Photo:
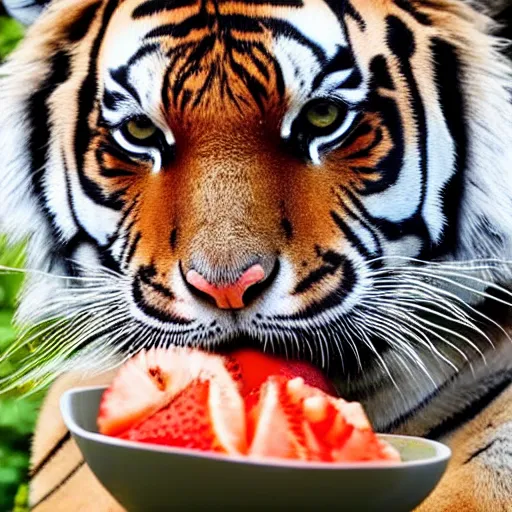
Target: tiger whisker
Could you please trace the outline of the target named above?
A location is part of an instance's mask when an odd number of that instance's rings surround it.
[[[69,320],[65,318],[61,318],[54,323],[48,326],[42,330],[37,330],[37,325],[31,328],[27,328],[25,332],[22,331],[15,342],[8,347],[0,356],[0,364],[6,360],[11,357],[14,353],[21,349],[28,346],[39,338],[43,335],[59,326],[66,323]],[[35,329],[35,333],[28,338],[25,337],[30,333],[34,331]],[[47,323],[45,322],[40,322],[40,324]]]
[[[326,359],[324,352],[324,348],[328,354],[328,343],[324,336],[322,331],[320,329],[316,334],[320,342],[321,362],[321,368],[329,369],[328,368],[328,363],[325,362],[329,360],[328,356]]]
[[[303,347],[302,351],[304,352],[304,345],[306,345],[309,352],[310,357],[311,361],[314,358],[315,352],[312,347],[310,341],[310,336],[314,337],[315,331],[307,325],[302,323],[301,322],[300,327],[301,330],[306,332],[306,336],[302,336],[302,343]]]
[[[389,300],[385,298],[375,298],[373,302],[379,303],[385,306],[390,303],[397,305],[405,306],[403,311],[417,310],[422,311],[449,321],[468,328],[478,333],[494,348],[494,345],[490,338],[479,328],[471,322],[467,321],[462,321],[444,314],[431,308],[421,305],[416,302],[404,302],[403,300],[397,299]],[[476,345],[472,344],[470,345],[477,350]]]
[[[412,322],[410,318],[411,315],[406,315],[402,309],[396,308],[392,306],[388,305],[387,307],[387,311],[391,311],[393,313],[393,317],[389,317],[392,322],[396,317],[396,319],[400,318],[404,322],[410,327],[416,327],[419,331],[420,327]],[[446,344],[461,355],[466,362],[469,363],[469,358],[465,352],[445,338],[436,332],[424,325],[422,325],[422,329],[427,332],[433,335],[438,339]],[[380,308],[370,305],[366,305],[370,309],[380,311]],[[430,322],[428,323],[434,327],[437,327],[437,325]]]
[[[0,274],[10,274],[14,273],[23,274],[34,275],[43,277],[51,279],[57,279],[61,280],[70,281],[85,282],[96,281],[108,278],[102,277],[78,276],[73,276],[57,274],[52,273],[37,269],[25,268],[9,267],[11,266],[0,265]],[[120,279],[120,275],[116,274],[116,277]],[[77,290],[81,290],[78,287]]]
[[[422,324],[422,328],[425,332],[430,334],[451,348],[459,354],[469,366],[472,366],[471,360],[468,356],[463,350],[433,329],[439,328],[445,332],[457,335],[455,332],[445,328],[441,328],[437,325],[431,322],[425,322],[433,328],[426,327],[428,326]],[[412,328],[413,327],[419,328],[418,326],[411,322],[410,318],[395,310],[395,314],[402,315],[402,320],[407,323],[408,326]],[[466,337],[460,336],[464,341],[468,341]],[[484,363],[485,361],[485,357],[483,357]],[[419,319],[416,317],[417,321]]]
[[[408,274],[431,277],[435,280],[446,282],[452,285],[457,286],[470,292],[495,301],[500,302],[508,306],[512,306],[512,303],[503,300],[497,297],[475,289],[456,281],[442,276],[445,275],[449,275],[474,281],[486,286],[494,289],[508,296],[512,297],[512,292],[492,282],[486,281],[475,277],[457,273],[440,271],[436,270],[436,272],[440,272],[440,274],[432,274],[432,273],[422,269],[409,269],[405,270],[401,269],[400,272],[404,274]]]
[[[409,376],[409,378],[413,379],[416,382],[418,382],[418,379],[409,366],[403,359],[399,352],[393,354],[393,359],[398,359],[402,368],[406,371]]]
[[[375,282],[373,287],[375,291],[368,294],[369,295],[376,294],[374,295],[382,294],[381,290],[388,292],[393,292],[404,300],[417,300],[431,302],[433,299],[437,303],[441,303],[446,308],[462,318],[471,318],[470,315],[461,308],[448,300],[440,294],[436,293],[434,287],[428,288],[421,287],[421,281],[415,282],[409,281],[406,283],[395,283],[391,280],[384,283],[379,282]]]
[[[406,324],[402,322],[403,319],[399,317],[389,315],[387,311],[385,309],[379,313],[389,321],[393,323],[394,326],[404,333],[404,335],[409,336],[421,346],[426,348],[437,357],[458,372],[458,368],[443,354],[435,346],[424,332],[413,324],[409,323]]]
[[[471,268],[471,266],[477,265],[498,264],[504,266],[512,266],[512,260],[506,260],[498,258],[476,258],[469,260],[459,260],[461,261],[454,260],[445,262],[433,260],[424,260],[411,257],[396,255],[391,256],[382,256],[374,258],[368,260],[368,265],[371,265],[377,262],[389,260],[398,260],[416,263],[416,264],[424,266],[432,266],[450,268],[460,268],[461,266]],[[399,269],[404,267],[395,267]],[[492,269],[496,267],[488,267]],[[418,268],[417,266],[412,268]]]
[[[345,336],[345,339],[348,343],[351,348],[356,360],[359,370],[363,371],[363,368],[359,352],[355,343],[352,336],[353,332],[349,328],[345,318],[340,318],[338,323],[340,326]],[[341,344],[339,340],[336,341]]]
[[[375,347],[367,335],[365,331],[361,330],[358,326],[353,320],[353,318],[349,318],[347,319],[354,329],[360,334],[360,338],[365,344],[374,354],[379,364],[382,368],[390,380],[393,385],[401,395],[402,392],[391,373],[388,366],[382,357],[375,348]]]
[[[333,340],[335,345],[336,350],[339,357],[342,368],[342,373],[345,373],[345,367],[344,348],[342,344],[338,334],[331,325],[326,325],[326,331],[327,329],[331,340]]]
[[[486,360],[485,355],[479,347],[475,344],[467,337],[453,330],[435,323],[427,320],[413,313],[409,312],[411,317],[415,319],[420,323],[429,325],[440,330],[456,337],[464,341],[476,351],[482,358],[485,363]],[[466,357],[469,362],[469,357],[466,356]],[[455,345],[452,346],[456,347]]]
[[[417,303],[422,308],[431,309],[426,306],[433,305],[436,310],[444,311],[446,315],[453,314],[453,320],[466,325],[471,322],[471,317],[463,310],[443,299],[433,300],[438,298],[428,293],[422,294],[418,294],[417,290],[409,289],[397,289],[393,299],[389,299],[389,291],[394,289],[384,288],[385,294],[379,288],[374,292],[367,294],[368,299],[382,300],[399,304],[409,307],[414,308]],[[449,317],[451,322],[452,317]]]
[[[62,350],[58,355],[53,358],[53,362],[59,361],[63,364],[67,360],[68,356],[72,355],[77,349],[84,346],[84,341],[88,340],[88,336],[82,334],[80,337],[74,340],[65,347],[65,350]],[[104,345],[104,341],[110,339],[111,341],[117,339],[118,336],[116,334],[112,339],[112,333],[111,329],[104,329],[104,332],[97,333],[95,336],[95,341],[91,343]]]
[[[500,330],[508,340],[512,342],[512,337],[501,325],[490,317],[464,301],[462,298],[447,290],[440,288],[436,288],[422,280],[414,280],[412,286],[413,290],[419,291],[425,289],[432,291],[432,297],[439,300],[443,300],[443,303],[455,305],[442,296],[448,297],[469,310],[471,314],[480,317],[484,321],[491,324]],[[401,288],[402,284],[397,282],[391,289],[396,290]],[[472,316],[466,313],[470,319]]]
[[[377,331],[385,335],[382,338],[385,342],[401,351],[415,363],[426,375],[434,384],[434,381],[427,369],[425,363],[424,363],[410,344],[402,335],[390,330],[389,326],[373,314],[369,315],[365,314],[371,322],[365,319],[365,322],[371,325],[373,332]],[[397,338],[401,340],[401,344],[397,344],[395,341]]]
[[[82,328],[84,323],[89,315],[81,315],[70,320],[66,319],[59,323],[59,327],[54,330],[54,325],[51,325],[44,331],[52,333],[48,338],[43,338],[43,342],[37,344],[36,348],[30,356],[27,356],[27,359],[31,359],[39,357],[43,357],[48,354],[51,353],[55,346],[59,344],[59,338],[67,333],[74,332],[75,327],[79,329]],[[37,338],[41,331],[31,338]]]
[[[120,365],[131,356],[137,353],[137,351],[130,352],[122,350],[128,345],[132,346],[132,341],[136,338],[141,339],[140,329],[138,330],[133,330],[130,335],[129,334],[121,344],[119,342],[127,332],[133,329],[133,322],[128,322],[123,328],[112,337],[110,333],[105,334],[96,344],[103,344],[107,341],[103,349],[105,353],[100,359],[97,349],[96,350],[91,347],[91,351],[94,352],[95,356],[92,366],[97,368],[102,372],[113,369],[112,365],[104,363],[112,360],[114,356],[124,354],[116,364],[116,367]],[[146,331],[144,341],[145,342],[152,333],[150,331]]]
[[[16,386],[20,383],[19,377],[29,374],[32,369],[41,365],[42,371],[48,371],[44,369],[49,366],[43,362],[51,356],[51,361],[58,360],[62,361],[78,347],[82,345],[84,339],[87,339],[88,332],[97,325],[106,323],[112,318],[106,317],[101,317],[96,319],[93,326],[85,325],[77,330],[73,329],[62,329],[52,337],[55,341],[49,346],[39,350],[35,357],[34,354],[27,358],[27,364],[23,365],[18,371],[1,380],[0,383],[10,381]],[[56,354],[52,352],[57,342],[58,337],[67,332],[72,333],[73,337],[59,348]],[[9,386],[1,391],[9,391],[14,386]]]
[[[41,375],[51,373],[55,361],[63,362],[77,349],[90,341],[92,335],[101,337],[101,332],[111,330],[113,323],[123,318],[126,320],[127,316],[125,312],[119,312],[119,308],[112,308],[113,303],[117,302],[115,294],[107,300],[95,300],[93,295],[90,301],[83,301],[84,296],[90,294],[91,288],[86,287],[78,293],[73,289],[65,289],[61,296],[47,304],[37,313],[41,320],[22,331],[17,343],[13,345],[12,349],[2,355],[2,359],[13,356],[20,349],[42,338],[42,342],[26,359],[26,363],[17,371],[0,380],[3,392],[19,387],[30,380],[41,380]],[[60,338],[66,338],[65,343],[60,343]],[[52,333],[49,337],[43,338],[48,333]],[[106,288],[102,287],[103,296]],[[55,316],[47,316],[50,312]],[[98,326],[100,331],[96,332]],[[60,310],[60,319],[58,314]]]

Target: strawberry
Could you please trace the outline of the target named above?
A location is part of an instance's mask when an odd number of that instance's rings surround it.
[[[281,376],[291,379],[297,377],[302,377],[305,383],[309,385],[317,388],[331,395],[336,395],[336,391],[330,382],[319,369],[307,362],[287,360],[270,355],[262,353],[252,349],[242,349],[232,353],[226,360],[226,366],[236,381],[241,381],[241,391],[244,396],[249,393],[258,388],[271,376]]]
[[[221,358],[201,351],[177,347],[167,349],[160,348],[140,352],[121,367],[111,385],[102,396],[97,423],[101,433],[109,435],[117,435],[148,418],[170,403],[171,399],[194,380],[200,377],[207,379],[214,378],[224,387],[232,385],[232,380]]]
[[[178,447],[235,454],[246,451],[245,440],[245,417],[243,413],[243,406],[237,392],[233,381],[231,391],[223,390],[215,380],[202,380],[196,379],[176,395],[169,404],[142,423],[133,427],[121,434],[121,438],[136,441]]]
[[[347,402],[339,398],[333,398],[317,388],[307,385],[302,378],[288,379],[281,377],[270,377],[260,389],[259,400],[248,412],[249,455],[255,457],[274,457],[327,462],[378,460],[399,461],[399,455],[393,448],[379,440],[373,431],[360,404]]]
[[[133,441],[254,457],[269,457],[330,462],[373,460],[399,461],[398,453],[376,436],[361,406],[333,396],[333,388],[319,371],[308,363],[289,362],[251,350],[242,350],[225,357],[208,354],[195,350],[180,348],[154,349],[139,354],[124,365],[102,397],[98,419],[99,432]]]

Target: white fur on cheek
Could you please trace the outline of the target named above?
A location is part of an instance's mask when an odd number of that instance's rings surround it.
[[[35,268],[47,269],[51,247],[49,243],[52,237],[48,220],[41,210],[41,206],[34,196],[32,189],[32,178],[30,172],[32,164],[28,146],[28,137],[34,128],[30,124],[30,117],[27,111],[28,99],[44,78],[46,66],[32,63],[18,64],[11,62],[0,68],[0,139],[0,218],[0,228],[14,242],[27,238],[31,239],[28,252],[27,266]]]
[[[506,261],[512,261],[512,106],[510,91],[512,80],[512,68],[509,62],[498,57],[497,50],[491,47],[489,40],[483,39],[474,54],[464,54],[466,61],[466,96],[468,136],[468,166],[464,173],[464,193],[461,200],[459,239],[453,259],[497,258]],[[486,278],[499,281],[503,284],[512,284],[512,266],[502,265],[497,267]]]
[[[107,245],[110,235],[114,232],[121,215],[120,213],[109,208],[97,204],[84,193],[80,185],[78,177],[75,173],[69,172],[69,179],[73,205],[76,216],[80,223],[87,233],[101,245]]]

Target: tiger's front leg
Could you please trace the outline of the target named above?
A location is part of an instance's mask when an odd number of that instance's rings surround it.
[[[124,512],[124,510],[102,486],[85,463],[76,443],[71,437],[62,419],[60,412],[60,398],[66,390],[76,387],[106,385],[110,382],[112,374],[108,373],[92,378],[86,378],[77,374],[67,374],[57,380],[51,388],[46,398],[40,413],[33,440],[31,461],[30,500],[31,509],[35,512]]]
[[[512,499],[511,478],[510,473],[507,477],[502,470],[488,467],[476,460],[470,462],[465,465],[449,470],[436,490],[415,512],[505,512],[512,511]],[[508,471],[510,472],[510,465]]]
[[[512,384],[504,393],[473,420],[444,440],[451,448],[453,453],[447,472],[434,492],[415,512],[512,512]]]

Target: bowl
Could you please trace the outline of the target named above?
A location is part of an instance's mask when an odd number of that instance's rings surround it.
[[[104,487],[128,512],[187,511],[215,510],[226,511],[302,511],[325,510],[355,512],[409,512],[422,502],[436,486],[445,471],[451,453],[449,448],[440,443],[420,438],[390,435],[380,435],[398,449],[402,457],[402,462],[382,465],[378,463],[316,463],[273,459],[258,461],[184,449],[176,449],[122,440],[102,435],[97,432],[96,420],[101,396],[105,387],[69,389],[61,398],[61,409],[63,418],[91,470]]]

